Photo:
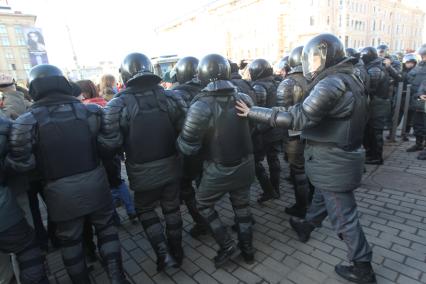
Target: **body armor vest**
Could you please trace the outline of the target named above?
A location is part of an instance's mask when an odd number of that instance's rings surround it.
[[[260,85],[265,88],[266,92],[267,92],[266,105],[267,108],[275,107],[277,103],[277,90],[278,86],[277,82],[271,79],[272,80],[267,80],[263,81],[259,80],[254,82],[254,85]]]
[[[344,118],[325,117],[317,126],[302,131],[302,137],[311,141],[325,143],[331,143],[344,150],[351,151],[359,148],[362,144],[363,134],[366,123],[367,103],[364,93],[363,84],[353,76],[347,74],[339,73],[339,77],[343,80],[347,88],[345,93],[342,98],[353,96],[355,102],[354,103],[352,114],[348,117]]]
[[[177,134],[167,111],[167,99],[162,89],[154,87],[154,89],[144,90],[142,95],[127,93],[122,97],[128,110],[132,110],[130,113],[130,118],[129,129],[125,136],[124,147],[126,154],[126,159],[134,163],[139,164],[160,160],[176,154],[176,149],[175,145]]]
[[[96,136],[91,132],[88,120],[89,112],[83,104],[79,103],[72,103],[64,105],[70,107],[70,111],[50,111],[46,106],[35,108],[31,111],[38,124],[38,141],[36,151],[36,159],[39,170],[46,180],[56,180],[65,177],[94,170],[99,164],[99,160],[97,152]]]
[[[224,96],[219,96],[215,95],[207,96],[204,100],[208,102],[212,112],[212,118],[213,122],[212,127],[206,137],[207,148],[209,152],[207,154],[208,159],[220,164],[232,166],[239,164],[242,159],[253,152],[249,125],[247,120],[239,118],[235,107],[237,99],[235,94]]]
[[[237,87],[238,91],[247,95],[251,98],[253,102],[256,102],[256,96],[254,90],[250,84],[250,83],[243,79],[232,79],[231,82]]]
[[[377,67],[385,74],[385,78],[376,84],[376,90],[374,91],[369,92],[370,96],[376,96],[383,99],[389,99],[391,94],[389,90],[392,87],[390,78],[389,74],[386,70],[382,63],[380,62],[370,66],[366,66],[367,70],[372,67]],[[370,87],[372,85],[371,81],[370,83]]]

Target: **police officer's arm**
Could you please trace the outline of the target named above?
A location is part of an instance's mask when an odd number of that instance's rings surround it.
[[[173,122],[177,131],[180,132],[182,128],[185,117],[188,110],[188,106],[183,96],[178,92],[174,91],[167,90],[166,89],[165,94],[168,99],[168,111],[169,115]]]
[[[19,117],[12,123],[9,136],[9,152],[6,158],[6,167],[10,168],[15,171],[20,172],[26,172],[31,170],[35,168],[36,164],[35,157],[33,153],[33,149],[34,141],[36,140],[35,135],[35,129],[36,121],[32,114],[29,112],[24,114]]]
[[[256,99],[256,105],[261,107],[265,107],[266,106],[267,96],[267,90],[262,86],[258,84],[254,84],[253,87],[255,93]]]
[[[114,151],[119,150],[123,143],[123,139],[122,130],[126,123],[125,118],[125,105],[123,99],[120,97],[111,100],[103,110],[101,126],[101,132],[98,138],[98,142],[100,146],[103,150],[110,151]]]
[[[274,127],[291,128],[294,130],[301,130],[315,126],[333,109],[344,94],[346,90],[344,82],[336,76],[330,76],[322,80],[317,84],[306,99],[300,104],[288,108],[288,111],[281,111],[280,108],[273,108],[271,109],[255,107],[251,108],[248,114],[248,118],[257,122],[270,123],[270,125]],[[346,106],[349,113],[350,109],[350,106]]]
[[[205,102],[199,100],[192,104],[188,111],[180,136],[178,137],[177,144],[178,148],[183,154],[188,156],[192,155],[196,155],[200,150],[202,146],[205,135],[209,127],[211,115],[212,115],[209,105]]]
[[[385,68],[388,70],[389,74],[394,80],[399,82],[400,81],[402,80],[402,76],[400,72],[397,70],[391,65],[390,65]]]

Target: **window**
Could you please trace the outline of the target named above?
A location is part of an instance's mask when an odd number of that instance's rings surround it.
[[[342,18],[340,14],[339,19],[339,27],[343,26],[342,25]]]
[[[6,59],[11,60],[9,59],[14,59],[14,56],[12,51],[11,50],[7,50],[5,53],[5,55]]]
[[[330,25],[330,16],[327,16],[327,25]]]
[[[28,71],[31,69],[31,64],[27,63],[24,64],[24,68],[27,72]]]
[[[312,16],[310,16],[310,26],[313,26],[315,24],[314,17]]]
[[[10,45],[9,38],[7,37],[1,37],[1,44],[4,46],[8,46]]]
[[[24,37],[21,36],[17,38],[17,45],[21,46],[25,46],[27,44]]]
[[[16,64],[12,63],[13,64],[9,64],[9,70],[17,71],[16,70]]]
[[[349,36],[345,36],[345,46],[348,47],[349,45]]]
[[[7,30],[5,25],[4,24],[0,24],[0,34],[7,34]]]
[[[27,50],[23,50],[21,54],[21,58],[24,59],[25,59],[29,58],[29,54]]]
[[[23,35],[23,30],[21,26],[17,25],[15,27],[15,33],[18,35]]]
[[[375,31],[376,23],[377,22],[373,21],[373,28],[372,26],[373,31]]]

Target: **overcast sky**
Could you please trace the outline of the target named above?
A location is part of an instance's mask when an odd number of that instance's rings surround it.
[[[96,65],[101,61],[110,60],[118,64],[128,52],[138,51],[145,53],[150,57],[164,54],[176,49],[177,53],[184,52],[185,44],[191,44],[182,42],[163,45],[156,40],[154,29],[158,26],[198,8],[211,0],[121,0],[117,1],[109,0],[8,0],[9,4],[13,9],[38,16],[36,26],[41,27],[45,37],[46,45],[50,62],[63,68],[73,66],[73,59],[70,42],[66,28],[68,24],[80,65]],[[426,2],[425,0],[404,0],[413,3]],[[193,40],[198,40],[195,35]]]

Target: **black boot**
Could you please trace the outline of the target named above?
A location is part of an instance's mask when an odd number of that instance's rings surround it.
[[[276,198],[280,198],[281,194],[280,193],[280,171],[275,170],[270,172],[270,181],[273,189],[276,196]]]
[[[183,261],[184,256],[184,252],[182,246],[182,240],[173,240],[169,239],[170,253],[173,257],[176,262],[176,265],[173,267],[177,268],[181,266]]]
[[[239,251],[234,242],[231,238],[226,229],[223,225],[217,226],[219,227],[212,228],[212,233],[214,238],[220,247],[217,253],[217,255],[214,259],[215,263],[215,267],[218,268],[222,266],[231,259],[238,255]]]
[[[292,217],[289,222],[290,222],[291,227],[294,229],[298,236],[300,241],[304,243],[305,243],[309,240],[311,232],[315,229],[315,226],[309,222],[306,221],[302,219],[297,219]]]
[[[238,237],[239,241],[238,245],[241,251],[241,254],[244,260],[247,264],[253,264],[254,262],[254,256],[255,250],[253,246],[253,237],[252,226],[250,223],[244,224],[239,224],[237,225],[238,231]]]
[[[373,157],[369,158],[368,157],[365,161],[365,164],[374,165],[383,165],[383,159],[378,157],[377,158]]]
[[[186,207],[187,205],[188,212],[191,216],[195,224],[194,225],[190,230],[189,232],[190,234],[193,238],[197,238],[203,235],[208,235],[209,231],[208,225],[200,214],[196,206],[195,196],[191,196],[191,198],[186,198],[185,201]]]
[[[415,144],[408,148],[407,148],[406,152],[411,152],[422,151],[424,147],[423,146],[423,137],[419,136],[416,136],[416,140]]]
[[[162,243],[157,244],[155,248],[154,249],[157,256],[157,272],[163,271],[164,269],[176,266],[177,264],[176,262],[170,254],[167,247],[166,243],[162,242]]]
[[[266,173],[257,177],[262,190],[263,190],[263,193],[259,199],[258,198],[258,203],[262,203],[270,200],[278,198],[278,197]]]
[[[335,265],[335,271],[338,275],[347,280],[351,282],[363,284],[376,283],[376,277],[370,262],[354,262],[353,266]]]
[[[189,234],[194,238],[198,238],[203,235],[207,235],[209,232],[209,231],[208,227],[197,223],[190,229]]]
[[[106,260],[107,265],[107,269],[111,284],[130,284],[130,282],[126,279],[123,268],[122,263],[121,257],[117,257],[119,258],[110,258]]]
[[[296,203],[291,207],[287,207],[285,210],[286,213],[292,216],[304,219],[307,209],[309,206],[311,197],[310,194],[311,191],[309,187],[309,183],[307,179],[305,174],[298,174],[293,177],[294,185],[295,197]]]

